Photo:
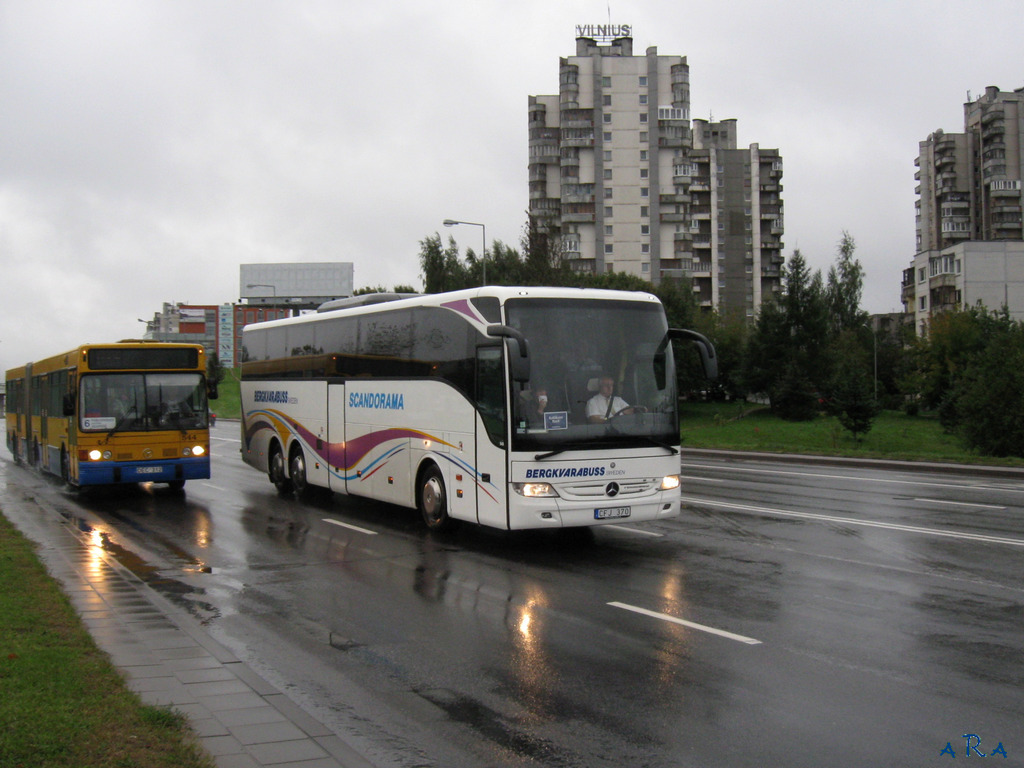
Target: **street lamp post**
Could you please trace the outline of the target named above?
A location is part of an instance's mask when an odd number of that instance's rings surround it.
[[[484,224],[472,222],[448,219],[443,220],[444,226],[449,227],[461,224],[481,227],[482,233],[482,250],[481,254],[482,268],[482,284],[486,286],[486,230]]]

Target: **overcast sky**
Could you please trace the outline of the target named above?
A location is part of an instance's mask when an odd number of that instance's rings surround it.
[[[430,234],[455,235],[461,248],[480,248],[479,227],[443,228],[445,217],[485,223],[488,237],[518,247],[527,210],[527,96],[558,92],[559,57],[575,54],[575,24],[614,22],[632,25],[635,54],[654,44],[662,55],[687,55],[691,79],[691,117],[738,120],[739,144],[778,148],[784,157],[785,257],[798,247],[813,267],[828,271],[843,229],[853,234],[866,275],[864,306],[869,312],[899,311],[900,276],[914,254],[914,164],[919,142],[934,130],[963,131],[963,102],[993,84],[1006,91],[1024,86],[1020,0],[989,0],[982,7],[948,0],[893,0],[700,3],[464,0],[434,3],[271,0],[0,0],[0,368],[4,369],[84,343],[137,336],[164,301],[215,304],[237,300],[240,262],[353,261],[356,286],[420,283],[418,243]]]

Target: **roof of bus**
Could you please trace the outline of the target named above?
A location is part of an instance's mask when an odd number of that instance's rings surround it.
[[[27,366],[31,365],[35,368],[58,367],[64,365],[61,360],[81,353],[81,351],[96,348],[124,347],[129,348],[148,348],[189,347],[198,348],[205,353],[205,348],[200,344],[185,342],[160,342],[148,340],[132,339],[128,339],[115,342],[83,344],[71,349],[30,362],[24,365],[9,369],[5,373],[6,378],[24,377]]]
[[[661,302],[656,296],[650,292],[567,287],[486,286],[438,294],[421,294],[386,302],[377,302],[362,306],[357,306],[250,324],[243,331],[256,327],[263,329],[315,321],[337,316],[373,313],[388,309],[418,306],[437,306],[454,301],[483,297],[495,297],[503,304],[508,300],[522,297],[636,301]]]

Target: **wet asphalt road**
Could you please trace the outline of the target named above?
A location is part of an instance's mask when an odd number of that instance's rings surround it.
[[[1024,478],[683,457],[685,513],[671,522],[577,532],[509,534],[466,526],[446,537],[426,533],[414,511],[336,495],[305,503],[278,497],[268,481],[238,459],[237,425],[222,422],[214,431],[214,479],[189,483],[183,496],[155,487],[74,495],[39,475],[0,459],[0,497],[5,505],[29,498],[81,528],[155,589],[184,607],[217,639],[379,766],[701,766],[934,765],[958,758],[1003,750],[1007,765],[1024,763]]]

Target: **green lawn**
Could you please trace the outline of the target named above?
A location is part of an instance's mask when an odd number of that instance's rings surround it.
[[[218,399],[210,401],[209,405],[211,413],[217,414],[218,418],[241,418],[239,379],[240,371],[236,369],[227,369],[224,379],[218,384]]]
[[[937,419],[927,416],[912,417],[896,411],[885,411],[876,418],[870,431],[858,442],[841,426],[836,418],[822,415],[810,422],[787,422],[775,416],[765,407],[750,403],[685,403],[681,410],[681,432],[684,447],[718,449],[948,462],[993,464],[1024,467],[1024,459],[997,459],[979,456],[964,449],[955,436],[945,433]]]
[[[35,556],[33,547],[0,512],[0,666],[0,766],[35,768],[213,768],[214,763],[195,743],[185,717],[168,709],[145,705],[127,687],[104,653],[97,648],[63,593]]]

